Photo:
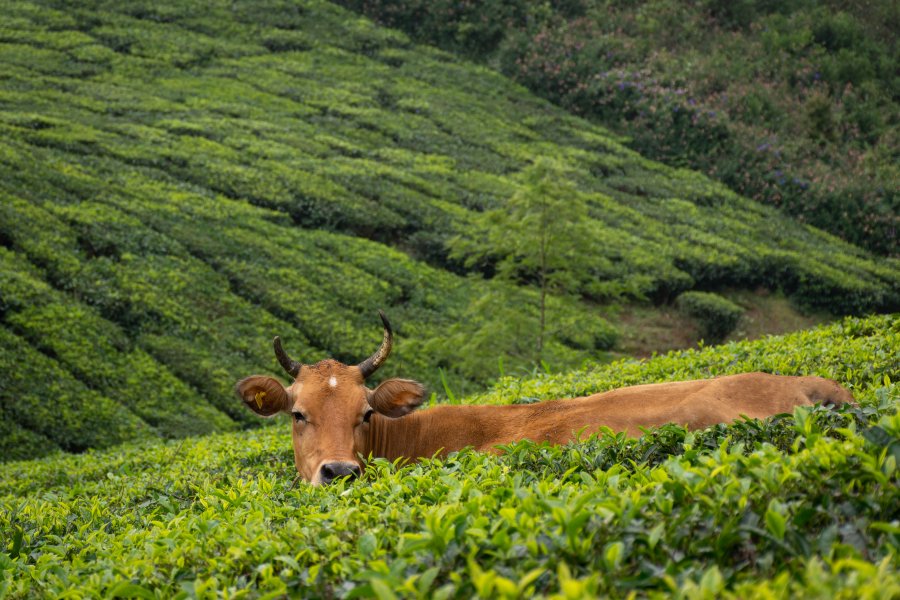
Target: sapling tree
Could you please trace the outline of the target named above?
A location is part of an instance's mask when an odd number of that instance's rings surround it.
[[[464,260],[468,267],[487,264],[493,267],[495,277],[519,285],[533,285],[538,289],[537,306],[538,323],[534,354],[536,362],[541,361],[549,326],[548,315],[548,296],[577,297],[591,279],[591,256],[595,255],[592,247],[599,242],[594,235],[586,195],[579,191],[571,181],[573,174],[565,165],[555,160],[543,158],[522,171],[520,187],[510,198],[498,206],[477,215],[466,232],[454,237],[450,243],[452,257]]]

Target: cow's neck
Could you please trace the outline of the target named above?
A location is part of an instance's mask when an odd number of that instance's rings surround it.
[[[415,412],[398,419],[377,416],[373,418],[368,442],[370,447],[363,453],[392,460],[403,457],[411,459],[430,457],[439,452],[444,454],[469,446],[481,449],[484,444],[496,442],[506,437],[504,422],[498,413],[522,407],[468,406],[443,406]]]

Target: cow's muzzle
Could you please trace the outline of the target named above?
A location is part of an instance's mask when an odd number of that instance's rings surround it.
[[[339,478],[348,477],[352,479],[358,478],[361,474],[361,470],[358,464],[353,462],[330,462],[322,465],[319,472],[319,479],[322,484],[327,484]]]

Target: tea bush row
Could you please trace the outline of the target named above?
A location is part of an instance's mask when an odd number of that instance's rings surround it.
[[[50,358],[31,348],[27,342],[4,327],[0,331],[0,361],[4,375],[0,388],[0,396],[4,429],[11,434],[0,439],[0,452],[5,460],[27,459],[48,454],[59,448],[67,451],[78,452],[95,447],[102,448],[128,440],[149,437],[148,427],[143,421],[114,401],[88,388]]]
[[[46,284],[37,273],[29,274],[30,264],[20,256],[0,247],[0,263],[3,274],[0,278],[0,292],[3,298],[2,312],[5,325],[26,338],[33,346],[54,359],[67,371],[91,388],[120,404],[122,409],[138,416],[164,437],[179,437],[229,428],[231,421],[144,351],[135,347],[122,330],[103,318],[93,308],[72,300]]]

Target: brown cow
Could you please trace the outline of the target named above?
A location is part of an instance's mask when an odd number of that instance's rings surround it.
[[[289,358],[282,348],[279,337],[274,338],[275,353],[281,365],[296,380],[287,388],[271,376],[252,376],[237,382],[236,393],[258,415],[268,417],[282,412],[293,415],[293,445],[296,468],[303,478],[316,485],[344,476],[359,476],[362,466],[359,456],[414,459],[447,453],[469,446],[482,451],[496,451],[496,446],[523,439],[561,444],[596,432],[603,426],[639,437],[640,428],[675,423],[697,429],[746,417],[759,418],[792,411],[795,406],[819,403],[836,405],[854,401],[851,393],[833,381],[817,377],[797,377],[755,373],[726,376],[713,379],[641,385],[619,389],[584,397],[523,405],[491,406],[440,406],[409,414],[424,401],[424,388],[417,381],[389,378],[372,391],[363,383],[387,359],[392,347],[392,330],[384,314],[380,312],[384,327],[384,339],[378,351],[359,365],[349,366],[330,359],[306,366]]]

